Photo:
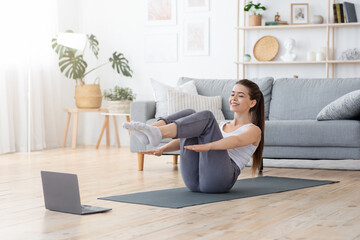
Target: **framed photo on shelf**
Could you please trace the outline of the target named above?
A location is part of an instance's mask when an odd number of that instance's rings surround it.
[[[309,22],[309,4],[307,3],[292,3],[291,6],[291,24],[308,24]]]
[[[209,1],[211,0],[184,0],[184,8],[185,12],[192,12],[205,11],[209,11]]]
[[[146,0],[145,15],[145,24],[148,25],[152,26],[171,25],[176,25],[176,20],[177,16],[176,11],[176,0]]]
[[[203,18],[196,18],[186,19],[184,22],[184,35],[183,33],[184,39],[184,56],[190,56],[209,55],[209,17]]]

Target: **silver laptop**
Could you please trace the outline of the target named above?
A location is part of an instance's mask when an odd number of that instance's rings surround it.
[[[78,179],[76,174],[62,173],[57,172],[41,171],[41,175],[44,195],[45,207],[50,210],[81,215],[94,213],[105,212],[112,209],[106,208],[97,207],[86,205],[81,205],[80,198]]]

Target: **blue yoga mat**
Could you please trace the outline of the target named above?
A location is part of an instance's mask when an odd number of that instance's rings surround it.
[[[280,177],[265,176],[256,178],[242,179],[237,181],[231,191],[227,193],[213,194],[192,192],[185,188],[180,188],[143,192],[99,198],[100,199],[114,201],[163,207],[172,208],[179,208],[228,200],[250,197],[300,189],[324,185],[338,182],[339,181],[320,180],[304,179]]]

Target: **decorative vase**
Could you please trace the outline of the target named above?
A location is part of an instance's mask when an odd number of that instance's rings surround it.
[[[316,53],[312,51],[308,51],[307,54],[307,61],[315,61],[316,59]]]
[[[96,109],[101,107],[102,99],[102,95],[101,91],[100,86],[99,84],[85,84],[83,85],[76,85],[75,92],[75,101],[77,108],[87,108]]]
[[[124,100],[122,101],[107,101],[108,109],[109,112],[112,113],[130,113],[130,105],[132,101],[128,100]]]
[[[262,15],[249,15],[249,26],[261,26]]]
[[[310,23],[313,24],[322,24],[324,19],[323,18],[321,15],[313,15],[310,20]]]
[[[323,52],[317,52],[316,55],[316,61],[324,61],[325,60],[325,56],[324,56]]]
[[[250,62],[251,60],[251,56],[248,54],[244,54],[243,59],[244,62]]]

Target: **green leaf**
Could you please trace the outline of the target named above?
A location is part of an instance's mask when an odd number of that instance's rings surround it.
[[[75,49],[69,48],[64,46],[57,43],[57,37],[56,37],[51,40],[52,42],[52,49],[59,55],[59,59],[64,55],[66,51],[70,51],[74,52],[74,56],[75,55],[77,50]],[[69,33],[73,33],[73,31],[71,30],[66,30],[65,32]]]
[[[87,36],[90,46],[89,46],[90,48],[93,52],[96,58],[98,59],[99,48],[99,44],[98,40],[97,40],[95,35],[91,34],[90,37],[88,34]]]
[[[252,9],[250,8],[254,7],[255,10],[251,10],[256,14],[260,14],[257,11],[261,9],[265,11],[266,9],[266,7],[265,6],[261,6],[261,3],[255,4],[251,1],[249,1],[249,2],[246,6],[245,4],[244,11],[248,11]]]
[[[254,5],[252,1],[248,1],[250,2],[244,7],[244,11],[249,11],[253,5]]]
[[[52,41],[52,47],[55,52],[59,55],[59,58],[63,56],[64,55],[66,50],[70,50],[70,48],[68,48],[62,45],[59,45],[57,42],[57,38],[53,38]]]
[[[121,75],[121,74],[127,77],[132,77],[132,71],[129,65],[128,64],[128,60],[124,57],[122,53],[113,52],[112,58],[109,58],[109,61],[112,62],[112,68],[117,71],[117,73]]]
[[[77,55],[77,57],[73,51],[65,51],[65,53],[60,57],[59,66],[60,67],[60,71],[65,74],[66,77],[73,79],[82,79],[84,75],[87,65],[87,63],[83,60],[83,56],[81,55]]]

